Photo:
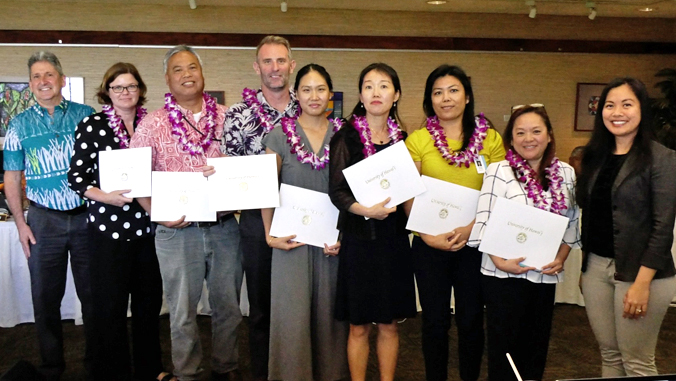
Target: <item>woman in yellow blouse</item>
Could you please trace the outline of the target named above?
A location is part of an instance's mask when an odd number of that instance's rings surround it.
[[[452,231],[435,236],[419,233],[414,237],[412,249],[415,265],[416,278],[422,310],[422,341],[427,380],[447,380],[448,342],[451,314],[451,293],[454,289],[456,322],[458,329],[458,347],[460,378],[464,380],[476,380],[479,376],[484,341],[483,320],[483,303],[481,287],[481,254],[474,248],[465,246],[474,222],[464,226],[459,226]],[[503,160],[505,156],[502,139],[496,131],[488,126],[484,116],[474,117],[474,99],[470,80],[461,68],[444,64],[435,69],[428,77],[424,93],[423,108],[427,117],[426,126],[412,133],[405,141],[419,172],[424,175],[478,190],[482,187],[483,173],[488,164]]]

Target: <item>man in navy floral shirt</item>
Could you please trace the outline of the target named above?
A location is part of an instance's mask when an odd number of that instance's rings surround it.
[[[295,95],[290,89],[289,80],[296,64],[291,56],[290,43],[280,36],[267,36],[258,44],[254,69],[261,78],[261,88],[257,91],[245,89],[243,102],[233,105],[226,114],[222,149],[228,156],[239,156],[264,154],[263,138],[284,117],[297,115],[298,109]],[[240,221],[241,245],[243,252],[243,266],[246,276],[247,288],[250,305],[249,323],[251,363],[252,373],[255,380],[267,380],[270,315],[270,288],[272,249],[267,245],[260,210],[243,210]]]
[[[82,305],[86,344],[85,367],[89,364],[93,331],[91,322],[92,306],[89,267],[90,261],[87,226],[87,211],[79,195],[68,187],[67,174],[73,150],[75,128],[80,121],[94,112],[92,107],[70,102],[62,98],[61,90],[65,85],[65,78],[58,58],[50,52],[36,52],[28,59],[29,77],[29,86],[38,103],[11,119],[4,145],[5,190],[10,208],[13,213],[24,253],[28,261],[35,320],[42,362],[39,370],[46,380],[58,380],[65,369],[60,308],[65,289],[69,253],[77,293]],[[22,172],[26,179],[26,193],[31,205],[26,220],[22,210]]]

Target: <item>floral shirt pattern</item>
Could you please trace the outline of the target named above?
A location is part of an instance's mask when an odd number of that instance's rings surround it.
[[[225,124],[223,138],[221,145],[221,151],[229,156],[237,156],[256,155],[265,153],[265,147],[262,142],[264,138],[267,134],[261,125],[258,117],[243,101],[230,107],[225,117]],[[257,92],[257,97],[267,115],[273,125],[278,125],[283,117],[291,117],[297,114],[298,107],[296,97],[294,92],[290,91],[291,100],[283,112],[278,111],[267,102],[260,89]]]
[[[224,118],[227,108],[218,104],[214,139],[204,154],[191,155],[180,147],[177,136],[172,135],[172,126],[166,110],[162,108],[150,113],[142,119],[130,142],[130,148],[152,147],[152,171],[187,172],[198,172],[206,164],[206,157],[221,157],[218,141],[222,140]],[[190,126],[186,126],[188,131],[187,137],[195,142],[203,137]],[[202,111],[199,122],[194,125],[201,131],[205,130],[208,119]],[[195,120],[192,112],[179,106],[181,111],[187,120],[191,121]],[[205,110],[204,102],[201,110]]]
[[[74,132],[78,123],[86,117],[94,113],[94,109],[89,106],[64,100],[54,108],[54,114],[50,116],[46,109],[36,104],[15,117],[10,122],[4,145],[4,170],[9,171],[24,171],[26,179],[26,188],[27,198],[36,203],[51,209],[64,211],[73,209],[81,206],[83,202],[79,195],[68,187],[67,175],[75,141]]]

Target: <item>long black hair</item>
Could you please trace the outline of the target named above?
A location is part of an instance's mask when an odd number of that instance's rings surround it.
[[[592,175],[602,166],[608,156],[612,155],[616,148],[615,136],[606,128],[603,118],[603,110],[609,92],[614,89],[623,85],[628,85],[640,103],[641,119],[630,152],[637,154],[638,165],[642,167],[650,165],[652,160],[650,146],[653,138],[652,129],[652,117],[647,89],[641,81],[630,77],[614,79],[606,86],[601,94],[599,101],[599,110],[595,117],[593,131],[590,140],[584,149],[581,173],[577,181],[576,194],[579,205],[583,207],[588,203],[589,187]]]
[[[397,72],[390,66],[384,63],[372,63],[362,70],[359,77],[358,87],[360,95],[365,76],[372,71],[377,71],[390,77],[395,91],[399,93],[400,97],[402,93],[400,81]],[[355,116],[366,116],[366,111],[363,104],[360,99],[355,106],[350,117],[351,120]],[[402,130],[404,130],[399,119],[397,102],[395,102],[389,112],[389,117],[393,118],[399,125]]]
[[[476,126],[474,114],[474,101],[473,92],[470,79],[460,67],[443,64],[430,73],[427,79],[424,94],[423,105],[423,109],[427,117],[431,117],[436,115],[433,107],[432,98],[432,93],[434,85],[437,79],[447,76],[452,76],[459,80],[463,87],[465,94],[469,101],[465,106],[462,118],[463,144],[460,150],[465,150],[468,146]]]

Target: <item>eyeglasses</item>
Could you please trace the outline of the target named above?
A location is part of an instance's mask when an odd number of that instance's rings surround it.
[[[511,113],[513,113],[517,110],[527,107],[540,108],[545,108],[545,105],[540,103],[536,103],[532,104],[528,104],[512,106],[511,109]]]
[[[135,84],[130,84],[132,85],[124,86],[113,86],[108,88],[113,91],[115,93],[121,93],[126,89],[128,92],[133,93],[138,91],[139,89],[139,85]]]

